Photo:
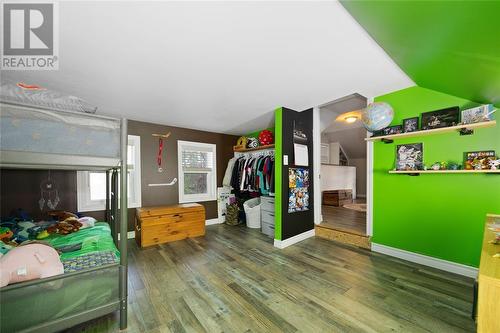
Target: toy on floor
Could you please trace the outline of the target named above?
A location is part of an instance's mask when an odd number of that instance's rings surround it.
[[[41,244],[28,244],[11,249],[9,252],[0,258],[0,288],[9,284],[59,275],[64,273],[64,268],[57,251],[50,246]]]

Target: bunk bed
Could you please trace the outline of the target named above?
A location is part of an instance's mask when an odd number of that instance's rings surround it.
[[[108,174],[106,188],[106,217],[114,244],[119,251],[119,261],[113,263],[45,278],[7,285],[0,289],[0,332],[51,332],[63,330],[84,322],[120,310],[120,329],[125,329],[127,324],[127,178],[119,175],[127,175],[127,119],[116,119],[63,108],[53,107],[49,104],[31,105],[4,100],[0,102],[0,167],[6,169],[38,169],[47,170],[56,169],[82,171],[102,170]],[[122,235],[120,241],[118,235]]]

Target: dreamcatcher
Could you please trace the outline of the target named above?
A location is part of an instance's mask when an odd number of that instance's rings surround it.
[[[43,210],[46,204],[49,209],[54,210],[57,206],[59,204],[60,200],[56,183],[51,179],[51,172],[49,169],[48,174],[48,178],[40,183],[40,187],[41,197],[38,203],[41,211]]]

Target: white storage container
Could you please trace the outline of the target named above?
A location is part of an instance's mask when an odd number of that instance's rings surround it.
[[[260,228],[261,226],[261,213],[260,209],[261,207],[260,202],[260,198],[255,198],[248,200],[243,203],[244,209],[246,216],[246,223],[248,228]]]

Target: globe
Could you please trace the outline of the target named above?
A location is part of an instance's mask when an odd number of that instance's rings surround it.
[[[388,103],[382,102],[375,102],[368,105],[361,113],[361,120],[366,130],[372,132],[378,131],[390,125],[394,117],[394,112],[392,108]]]

